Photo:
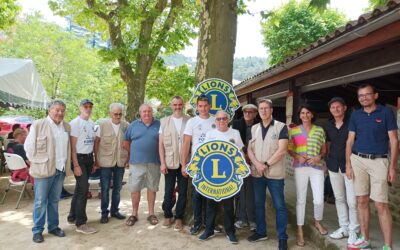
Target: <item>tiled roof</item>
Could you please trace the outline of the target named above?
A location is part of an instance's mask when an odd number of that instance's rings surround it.
[[[396,9],[400,8],[400,0],[391,0],[384,6],[379,7],[370,12],[364,14],[359,17],[358,20],[349,21],[347,24],[338,28],[333,32],[330,33],[325,36],[320,38],[315,42],[309,45],[308,47],[298,50],[298,52],[287,58],[282,62],[271,67],[243,81],[239,84],[234,87],[236,90],[241,89],[253,83],[263,76],[267,74],[274,75],[284,70],[276,71],[279,69],[288,69],[287,64],[300,57],[315,50],[328,43],[334,40],[339,38],[345,34],[350,33],[354,31],[360,27],[368,25],[372,21]]]

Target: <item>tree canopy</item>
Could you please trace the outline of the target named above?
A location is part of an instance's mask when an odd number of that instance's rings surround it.
[[[344,15],[334,10],[328,8],[324,9],[315,8],[311,5],[309,0],[305,0],[298,2],[294,0],[290,0],[289,2],[276,9],[273,10],[265,15],[261,23],[264,40],[263,42],[270,54],[269,61],[271,65],[278,64],[288,57],[292,55],[300,49],[309,45],[317,40],[317,39],[326,35],[345,23],[345,19]]]
[[[140,105],[144,101],[145,93],[145,86],[150,72],[153,67],[162,66],[163,62],[160,58],[161,53],[167,54],[176,52],[184,48],[188,44],[190,39],[196,36],[195,28],[198,22],[198,6],[195,1],[187,0],[152,0],[142,1],[134,0],[104,1],[88,0],[84,1],[78,0],[49,0],[51,9],[58,14],[69,17],[75,22],[92,31],[100,32],[110,39],[111,47],[101,51],[101,55],[105,61],[118,63],[117,71],[127,87],[128,109],[128,118],[133,119]]]
[[[10,26],[15,23],[15,20],[21,9],[21,7],[20,6],[16,4],[16,0],[1,0],[0,3],[0,30],[8,28]]]
[[[54,24],[48,23],[42,20],[40,16],[29,16],[26,20],[22,20],[16,23],[15,28],[6,34],[6,38],[4,42],[0,44],[0,56],[6,57],[27,58],[32,59],[37,68],[44,86],[48,94],[52,98],[63,99],[67,105],[66,120],[69,120],[78,114],[78,107],[79,101],[83,98],[91,98],[95,104],[93,111],[93,119],[95,119],[108,116],[108,105],[112,102],[126,102],[126,87],[119,78],[111,73],[115,63],[103,63],[96,49],[88,48],[85,38],[78,38],[73,34],[66,31]],[[35,115],[38,112],[30,110],[24,110],[23,112]],[[43,115],[42,112],[39,112],[39,117]]]

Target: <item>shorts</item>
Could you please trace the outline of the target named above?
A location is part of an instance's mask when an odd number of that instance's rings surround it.
[[[140,192],[144,187],[152,191],[157,192],[159,189],[159,185],[161,173],[159,164],[149,163],[145,163],[143,164],[129,164],[129,173],[128,188],[130,192]]]
[[[363,158],[352,153],[350,160],[354,173],[354,180],[355,196],[362,196],[369,195],[371,199],[377,202],[388,203],[388,194],[389,190],[387,178],[388,174],[389,164],[389,160],[386,158],[381,158],[371,159]]]

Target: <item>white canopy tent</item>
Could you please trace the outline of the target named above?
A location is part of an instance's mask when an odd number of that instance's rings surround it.
[[[40,77],[31,59],[0,58],[0,106],[24,106],[34,108],[46,108],[49,101],[50,100],[41,82]]]

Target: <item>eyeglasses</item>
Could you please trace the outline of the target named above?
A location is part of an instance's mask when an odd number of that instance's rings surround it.
[[[368,93],[364,94],[359,94],[358,97],[359,99],[372,96],[373,95],[375,94],[373,93]]]
[[[229,119],[226,117],[219,117],[214,120],[218,121],[226,121]]]
[[[113,113],[114,116],[122,116],[122,113]]]

